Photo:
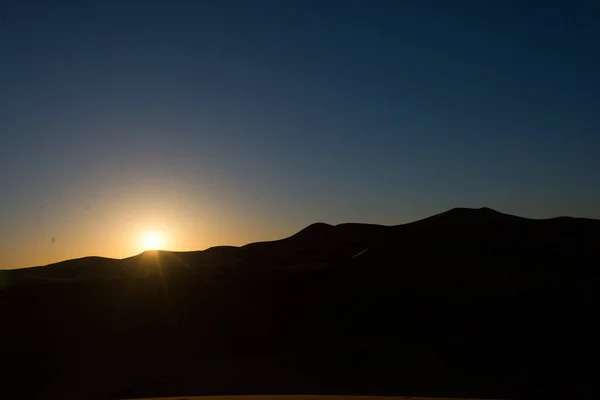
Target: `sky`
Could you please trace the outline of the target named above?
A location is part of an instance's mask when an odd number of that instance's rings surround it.
[[[456,207],[490,207],[503,212],[537,218],[565,215],[600,218],[600,3],[596,1],[370,1],[233,1],[51,1],[0,1],[0,268],[20,268],[91,255],[122,258],[144,251],[144,239],[150,232],[160,237],[162,249],[197,250],[217,245],[236,245],[288,236],[313,222],[364,222],[390,225],[408,222]]]

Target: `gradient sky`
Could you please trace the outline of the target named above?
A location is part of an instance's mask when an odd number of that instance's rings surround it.
[[[145,231],[161,231],[167,249],[192,250],[223,244],[237,245],[287,236],[313,222],[404,223],[458,206],[487,207],[528,217],[573,216],[600,218],[600,3],[596,1],[248,1],[19,1],[0,2],[0,269],[33,266],[86,255],[125,257],[141,252],[140,240]]]

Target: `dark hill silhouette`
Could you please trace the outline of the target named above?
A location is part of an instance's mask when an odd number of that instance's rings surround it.
[[[287,238],[237,247],[223,246],[195,252],[150,251],[122,260],[91,257],[17,271],[3,271],[0,280],[5,285],[0,294],[2,361],[11,367],[1,393],[26,398],[96,398],[168,395],[259,393],[349,393],[516,398],[598,398],[598,356],[596,316],[600,278],[600,221],[564,217],[542,220],[517,217],[488,209],[457,208],[413,223],[394,226],[359,224],[314,224]],[[27,376],[27,385],[18,384],[20,376]]]
[[[445,223],[459,223],[463,224],[468,223],[478,223],[503,222],[501,223],[516,222],[517,220],[524,221],[526,218],[516,216],[499,212],[490,208],[483,207],[478,209],[466,208],[454,208],[445,212],[441,213],[417,222],[423,222],[427,220],[437,220],[438,224],[441,220]]]
[[[316,238],[314,237],[324,238],[326,235],[331,233],[335,228],[334,226],[326,223],[319,222],[310,225],[290,237],[297,240],[301,240],[305,238]]]

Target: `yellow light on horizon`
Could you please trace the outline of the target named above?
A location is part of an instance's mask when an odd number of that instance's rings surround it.
[[[159,250],[164,244],[164,240],[162,236],[157,232],[148,232],[143,236],[142,243],[142,247],[144,251],[151,250]]]

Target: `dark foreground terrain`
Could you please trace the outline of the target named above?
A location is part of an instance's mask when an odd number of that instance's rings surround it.
[[[42,267],[3,272],[0,276],[0,355],[3,367],[0,388],[2,398],[97,399],[188,395],[330,393],[495,398],[600,398],[597,309],[600,278],[600,221],[568,218],[530,220],[483,209],[456,209],[415,223],[390,227],[359,224],[315,224],[284,240],[186,253],[150,252],[124,260],[85,258]]]

